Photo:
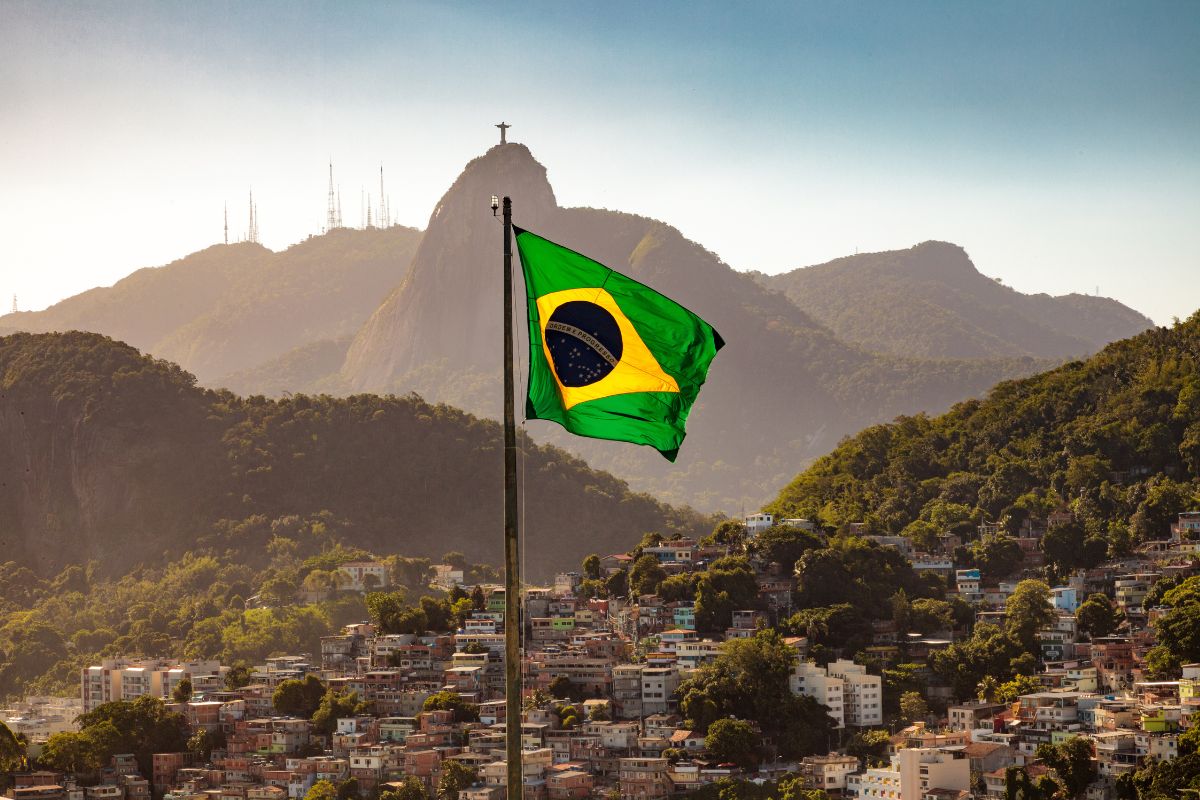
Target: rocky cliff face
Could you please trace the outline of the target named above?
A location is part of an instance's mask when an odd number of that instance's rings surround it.
[[[998,380],[1033,369],[1026,363],[918,364],[900,359],[885,361],[843,341],[781,294],[763,288],[669,226],[651,219],[611,211],[558,207],[545,170],[522,144],[498,145],[469,164],[435,209],[407,277],[356,336],[341,371],[342,386],[350,391],[409,392],[494,417],[500,413],[502,236],[488,206],[491,195],[511,195],[516,223],[613,267],[681,302],[714,325],[726,341],[689,421],[689,438],[673,467],[647,448],[569,437],[550,423],[530,422],[530,431],[630,480],[634,487],[678,502],[731,511],[758,503],[799,464],[831,448],[839,437],[865,424],[906,412],[938,409],[984,390]],[[524,325],[517,324],[519,362],[526,348]],[[517,276],[518,317],[523,317],[523,292]]]
[[[496,373],[501,360],[502,227],[490,211],[490,196],[511,196],[517,201],[516,218],[522,225],[539,230],[558,210],[544,169],[522,144],[498,145],[469,164],[433,210],[427,234],[417,250],[407,277],[374,313],[355,337],[341,372],[348,388],[353,391],[378,391],[403,388],[440,394],[444,381],[458,385],[467,393],[476,376],[487,380]]]

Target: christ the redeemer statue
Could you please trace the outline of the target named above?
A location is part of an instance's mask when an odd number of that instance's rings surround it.
[[[512,126],[502,121],[501,123],[494,126],[500,129],[500,144],[506,144],[506,130]]]

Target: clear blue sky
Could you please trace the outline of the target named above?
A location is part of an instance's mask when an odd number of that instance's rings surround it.
[[[53,3],[4,1],[0,3],[0,300],[16,292],[23,308],[36,308],[220,240],[222,203],[229,202],[234,235],[245,229],[245,192],[253,184],[264,244],[279,249],[321,229],[329,159],[333,158],[347,222],[358,223],[361,192],[377,190],[379,163],[386,168],[392,207],[402,223],[423,227],[438,197],[468,161],[492,144],[501,118],[547,167],[561,203],[623,209],[664,219],[741,269],[785,270],[854,252],[905,247],[930,238],[963,244],[982,271],[1024,291],[1101,291],[1165,323],[1200,306],[1200,2],[549,3]]]

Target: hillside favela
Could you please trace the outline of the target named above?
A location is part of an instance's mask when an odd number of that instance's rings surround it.
[[[0,330],[0,795],[11,800],[1170,800],[1200,797],[1200,49],[1200,6],[1184,2],[680,4],[205,4],[0,3],[1,207]]]

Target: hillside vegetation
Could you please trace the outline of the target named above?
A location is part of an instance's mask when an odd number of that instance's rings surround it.
[[[318,518],[327,534],[365,548],[427,557],[457,548],[481,563],[501,560],[501,432],[498,424],[412,396],[298,396],[277,400],[198,388],[193,377],[173,364],[142,356],[133,348],[98,335],[75,332],[64,334],[18,334],[0,339],[0,487],[0,526],[7,557],[44,575],[94,559],[107,574],[202,546],[218,554],[262,551],[279,528]],[[543,576],[592,549],[618,550],[646,530],[693,532],[709,522],[691,511],[670,508],[557,449],[523,441],[525,560],[531,576]]]
[[[864,520],[874,530],[911,533],[931,522],[941,529],[966,520],[998,520],[1015,530],[1028,515],[1041,516],[1068,504],[1089,533],[1127,542],[1163,536],[1173,515],[1197,503],[1200,473],[1200,313],[1170,328],[1155,329],[1109,346],[1086,361],[1077,361],[1030,378],[999,384],[985,399],[962,402],[941,417],[911,416],[867,429],[847,439],[786,486],[768,509],[784,515],[812,517],[833,528]]]
[[[783,292],[797,306],[834,331],[841,338],[877,353],[924,358],[988,358],[1025,356],[1056,359],[1088,356],[1109,342],[1131,336],[1154,325],[1150,319],[1112,299],[1077,294],[1055,297],[1043,294],[1026,295],[978,272],[965,251],[957,245],[930,241],[902,250],[854,255],[776,275],[752,274],[761,285]]]

